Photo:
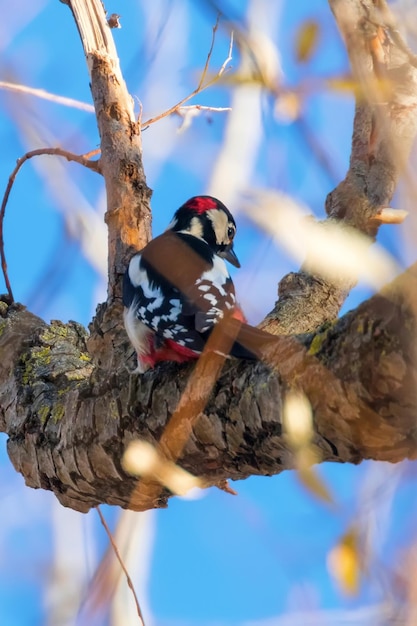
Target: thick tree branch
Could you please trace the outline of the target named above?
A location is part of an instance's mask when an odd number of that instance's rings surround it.
[[[122,319],[121,292],[121,278],[132,253],[142,248],[151,239],[151,215],[149,203],[151,192],[147,186],[143,167],[140,124],[135,118],[133,103],[122,75],[111,30],[107,22],[103,6],[100,0],[66,0],[74,16],[80,35],[86,57],[101,143],[100,167],[105,180],[107,196],[107,211],[105,217],[108,228],[108,271],[109,275],[107,303],[100,306],[90,328],[88,347],[92,360],[103,369],[114,368],[114,350],[126,339]]]
[[[298,338],[278,337],[267,358],[277,363],[274,371],[262,364],[232,361],[224,367],[206,407],[193,427],[179,464],[213,485],[227,478],[241,479],[254,474],[271,475],[293,466],[293,457],[282,430],[283,387],[296,384],[309,398],[314,412],[314,444],[320,452],[321,460],[358,463],[364,459],[397,461],[417,456],[415,430],[417,366],[414,342],[417,308],[417,267],[413,267],[379,294],[319,333]],[[139,510],[166,504],[168,493],[161,491],[151,500],[135,498],[137,480],[125,474],[121,466],[121,458],[128,443],[138,437],[157,444],[184,391],[191,368],[166,364],[142,376],[130,375],[123,369],[103,377],[101,371],[90,362],[86,352],[85,335],[79,325],[54,323],[49,326],[25,310],[2,304],[0,353],[7,356],[0,365],[1,395],[0,429],[9,435],[8,452],[17,470],[23,474],[28,486],[52,489],[62,504],[83,511],[103,502]]]

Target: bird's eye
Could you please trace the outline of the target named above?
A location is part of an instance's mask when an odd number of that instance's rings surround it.
[[[235,233],[235,228],[233,226],[229,226],[228,228],[227,235],[229,239],[232,239],[234,237]]]

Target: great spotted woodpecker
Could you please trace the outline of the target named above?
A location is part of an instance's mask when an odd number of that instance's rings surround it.
[[[198,358],[217,323],[226,316],[245,322],[244,316],[236,302],[234,286],[226,266],[225,259],[235,266],[241,267],[233,248],[236,225],[232,215],[223,203],[210,196],[198,196],[190,199],[177,210],[166,231],[152,241],[141,251],[133,256],[125,273],[123,287],[124,319],[126,331],[137,354],[138,364],[136,371],[140,373],[164,360],[181,362]],[[237,341],[231,341],[230,355],[244,358],[254,358],[254,354]]]

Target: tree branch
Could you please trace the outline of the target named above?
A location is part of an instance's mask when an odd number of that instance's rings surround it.
[[[140,124],[135,117],[133,103],[122,75],[111,30],[107,22],[103,6],[100,0],[65,0],[71,9],[79,31],[89,70],[91,88],[101,142],[100,166],[105,180],[107,196],[107,211],[105,217],[108,228],[108,302],[100,306],[90,328],[88,349],[94,362],[103,370],[114,367],[114,351],[126,339],[122,320],[121,281],[128,260],[133,253],[145,246],[151,237],[151,213],[149,204],[151,192],[147,186],[143,166]]]
[[[76,155],[66,150],[59,148],[40,148],[28,152],[18,159],[15,167],[9,178],[0,208],[0,252],[1,266],[10,302],[14,302],[14,298],[8,274],[4,242],[4,221],[6,209],[10,193],[18,173],[23,164],[28,160],[36,156],[47,155],[64,157],[69,161],[73,161],[82,165],[91,170],[99,173],[100,169],[98,161],[91,161],[82,155]]]
[[[203,91],[214,85],[223,75],[232,59],[233,41],[233,30],[232,32],[230,42],[228,55],[218,72],[213,77],[206,81],[206,79],[214,46],[216,33],[218,28],[219,18],[218,18],[212,32],[212,39],[211,44],[199,82],[196,88],[188,95],[183,98],[178,102],[162,113],[141,123],[141,128],[146,128],[152,124],[174,113],[181,115],[183,114],[184,109],[192,107],[184,107],[183,105],[190,100]],[[228,110],[226,109],[210,109],[210,107],[203,107],[200,105],[194,105],[195,108],[201,110],[205,108],[212,110]]]
[[[79,31],[85,54],[90,75],[91,88],[101,142],[101,151],[100,164],[106,184],[107,198],[107,212],[105,217],[109,233],[109,278],[108,299],[109,305],[120,297],[120,278],[132,253],[144,247],[151,237],[151,216],[149,202],[151,193],[147,186],[143,168],[140,126],[135,117],[132,99],[128,91],[120,69],[119,61],[111,30],[107,22],[103,6],[100,0],[67,0],[66,4],[70,6]]]
[[[399,177],[404,173],[409,154],[417,133],[417,71],[405,50],[389,37],[393,21],[385,2],[369,0],[328,0],[347,47],[356,87],[356,103],[350,163],[345,179],[328,195],[326,202],[327,218],[353,227],[370,237],[370,243],[375,237],[381,222],[375,219],[382,207],[389,206]],[[342,278],[336,282],[331,282],[302,269],[297,273],[290,273],[279,282],[279,300],[261,325],[264,330],[276,334],[286,334],[310,332],[326,321],[336,318],[343,303],[354,283]]]
[[[278,337],[267,358],[276,363],[275,372],[265,365],[233,360],[224,367],[205,408],[194,422],[179,464],[211,485],[228,478],[241,479],[253,474],[272,475],[294,466],[292,453],[282,429],[282,409],[285,386],[295,384],[310,400],[314,414],[314,445],[323,461],[358,463],[364,459],[397,461],[416,457],[415,432],[417,366],[413,338],[416,330],[417,306],[417,266],[397,279],[382,292],[319,333],[296,338]],[[127,475],[120,464],[127,443],[138,438],[157,444],[186,387],[192,368],[167,363],[142,376],[130,375],[125,369],[107,373],[107,379],[88,359],[84,333],[79,325],[54,323],[49,326],[22,308],[2,304],[0,353],[8,356],[0,363],[1,396],[0,430],[9,434],[8,451],[16,470],[22,473],[29,486],[53,490],[62,504],[83,511],[103,502],[137,510],[165,506],[169,494],[161,489],[149,499],[146,490],[137,497],[137,479]]]

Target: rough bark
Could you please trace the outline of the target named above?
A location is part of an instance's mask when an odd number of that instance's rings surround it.
[[[190,428],[190,435],[180,458],[180,466],[214,484],[228,478],[239,479],[255,474],[272,475],[293,467],[293,457],[282,429],[282,410],[285,386],[295,384],[309,397],[314,413],[314,443],[324,461],[359,463],[363,459],[398,461],[416,457],[417,367],[415,346],[417,267],[413,267],[379,294],[318,333],[295,338],[278,337],[266,358],[277,363],[274,369],[263,364],[232,360],[225,365],[204,410]],[[8,452],[15,467],[31,487],[52,489],[62,504],[84,512],[102,502],[140,510],[152,506],[165,506],[168,494],[160,488],[151,500],[135,498],[137,480],[123,472],[121,460],[126,445],[136,437],[157,444],[184,391],[193,367],[164,364],[142,376],[130,375],[124,367],[103,377],[102,371],[91,363],[87,354],[85,331],[77,324],[45,323],[21,307],[3,303],[0,344],[2,358],[0,373],[2,401],[0,419],[0,430],[9,434]],[[199,389],[194,389],[194,399],[199,397]],[[204,386],[204,379],[199,378],[197,385]]]
[[[87,334],[78,324],[46,323],[18,305],[0,302],[0,430],[7,433],[10,458],[29,486],[53,490],[62,504],[84,512],[103,501],[138,510],[165,505],[169,495],[161,486],[138,489],[138,481],[124,472],[120,462],[127,443],[138,437],[161,445],[164,452],[184,467],[212,484],[256,474],[271,475],[293,466],[293,458],[282,430],[282,408],[287,388],[301,389],[310,400],[314,414],[314,442],[323,460],[356,463],[368,458],[394,461],[415,457],[416,361],[413,343],[416,321],[416,267],[403,275],[384,291],[338,321],[308,335],[300,335],[325,321],[334,320],[351,285],[342,280],[335,285],[302,271],[282,280],[280,302],[264,326],[279,336],[264,354],[268,364],[231,361],[224,365],[218,378],[213,381],[210,363],[195,366],[200,376],[193,378],[193,367],[164,364],[143,376],[129,375],[125,365],[130,348],[121,323],[120,280],[128,254],[148,241],[150,233],[149,195],[141,161],[140,131],[120,70],[100,1],[96,0],[69,0],[86,52],[101,141],[100,167],[107,186],[109,241],[109,302],[100,306]],[[343,221],[373,237],[378,227],[380,207],[389,202],[416,133],[417,74],[405,51],[390,40],[384,5],[380,0],[331,0],[331,5],[346,42],[361,92],[355,115],[351,164],[345,180],[328,197],[327,208],[330,219]],[[380,87],[369,78],[379,75],[387,71],[394,87],[382,103]]]
[[[119,61],[110,28],[106,20],[103,6],[100,0],[63,0],[71,8],[81,39],[89,72],[91,89],[100,137],[101,154],[99,164],[106,184],[107,198],[107,210],[105,218],[108,227],[109,243],[108,265],[109,269],[109,303],[120,297],[120,277],[123,273],[127,260],[131,254],[146,245],[151,236],[151,215],[149,203],[151,193],[147,186],[143,166],[140,128],[140,122],[135,116],[132,98],[128,92],[120,67]]]

